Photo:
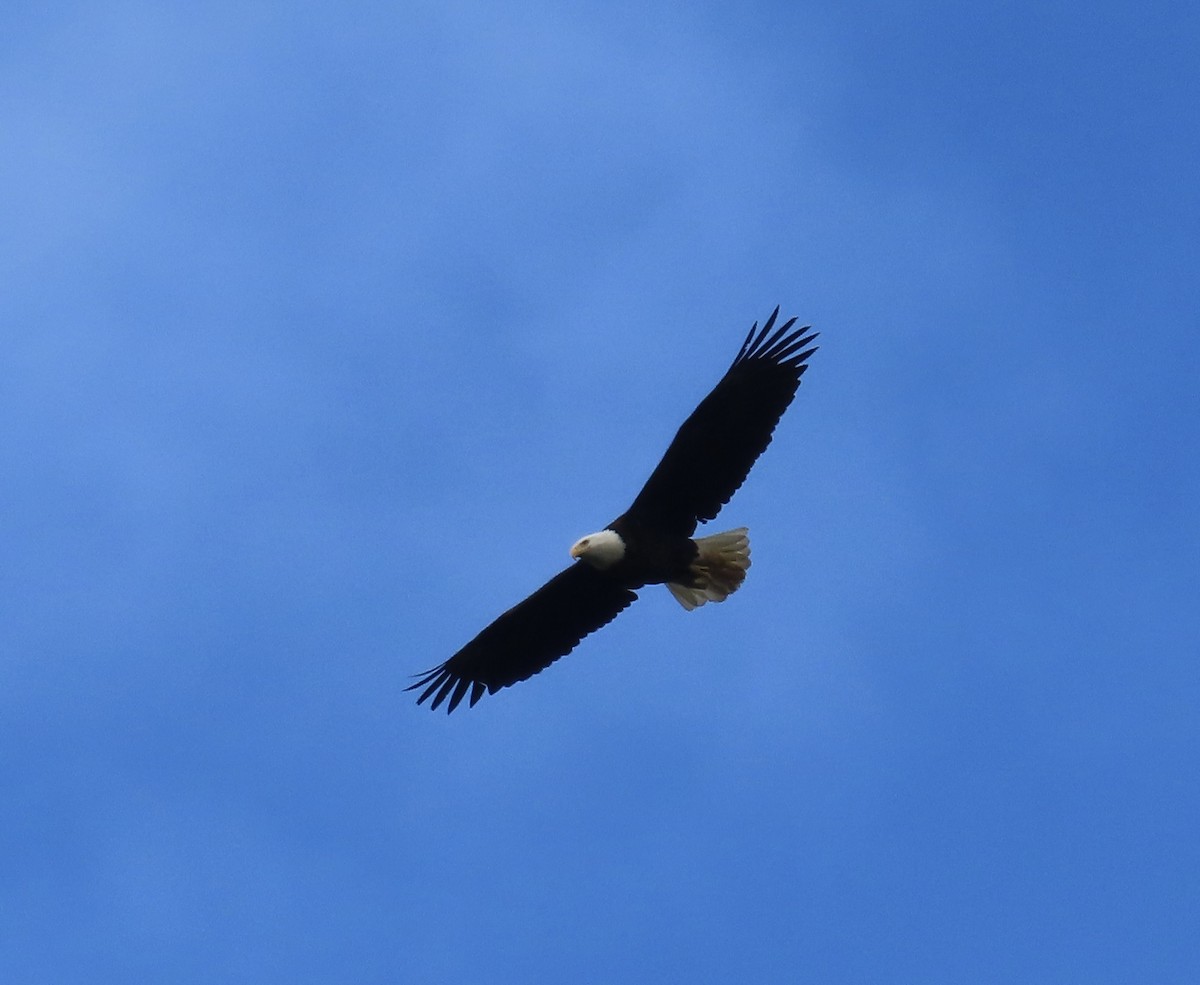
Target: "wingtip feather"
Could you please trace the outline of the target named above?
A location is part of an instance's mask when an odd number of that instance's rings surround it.
[[[461,702],[472,682],[469,678],[464,678],[459,679],[448,704],[447,714],[453,712]]]
[[[798,319],[794,317],[785,322],[759,349],[756,355],[762,358],[776,360],[775,350],[781,343],[785,344],[789,341],[788,332]]]
[[[430,710],[436,710],[446,699],[458,682],[448,671],[445,680],[431,703]]]
[[[806,337],[800,337],[807,327],[800,330],[781,347],[777,347],[776,351],[772,353],[772,357],[776,362],[798,364],[818,349],[815,346],[797,356],[796,352],[817,337],[815,333]]]
[[[782,364],[786,360],[794,364],[794,359],[789,359],[792,353],[817,337],[817,333],[805,336],[812,326],[794,327],[798,319],[794,317],[790,318],[776,329],[776,324],[781,307],[777,305],[760,330],[758,321],[753,324],[734,361],[734,365],[753,359],[763,359]]]

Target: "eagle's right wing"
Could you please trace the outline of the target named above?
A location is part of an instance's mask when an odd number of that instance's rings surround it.
[[[572,650],[583,638],[611,621],[637,598],[634,592],[619,585],[583,561],[574,563],[520,603],[504,613],[443,664],[422,674],[407,690],[424,689],[418,699],[418,705],[432,697],[431,710],[449,698],[447,712],[452,712],[470,690],[469,706],[473,706],[487,690],[489,694],[529,678]]]

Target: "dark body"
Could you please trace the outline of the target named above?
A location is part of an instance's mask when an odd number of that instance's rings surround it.
[[[421,689],[418,704],[432,698],[432,709],[447,701],[450,712],[469,694],[472,707],[482,696],[531,677],[572,650],[582,638],[606,624],[637,599],[635,591],[648,584],[691,581],[688,567],[698,552],[691,538],[698,524],[713,519],[743,482],[756,459],[768,445],[776,425],[793,398],[815,347],[807,347],[817,336],[793,329],[794,317],[776,329],[777,307],[760,331],[756,322],[726,374],[681,426],[663,458],[627,511],[609,525],[625,542],[625,556],[604,571],[578,560],[520,603],[504,613],[446,662],[422,675],[408,690]]]
[[[604,572],[625,587],[634,590],[650,584],[662,584],[667,582],[688,583],[693,579],[688,568],[698,555],[697,547],[690,537],[662,530],[626,513],[609,524],[606,529],[615,531],[626,544],[626,556]]]

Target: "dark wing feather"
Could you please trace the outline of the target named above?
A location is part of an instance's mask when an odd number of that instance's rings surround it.
[[[452,712],[470,691],[469,706],[473,706],[485,692],[492,693],[536,674],[573,649],[586,636],[608,623],[638,597],[631,591],[585,563],[578,562],[563,571],[522,602],[505,612],[445,663],[425,673],[406,690],[424,689],[418,699],[418,705],[432,697],[431,710],[448,700],[447,712]]]
[[[662,459],[627,512],[628,517],[683,536],[692,536],[698,523],[713,519],[744,481],[755,461],[769,444],[775,426],[794,397],[809,358],[817,348],[809,346],[817,334],[804,335],[808,327],[793,330],[795,317],[776,329],[778,306],[760,331],[756,321],[734,361],[722,379],[682,425]]]

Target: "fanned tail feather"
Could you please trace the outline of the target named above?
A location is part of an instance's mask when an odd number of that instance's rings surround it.
[[[666,583],[669,591],[684,608],[690,611],[710,601],[719,602],[724,600],[741,586],[751,563],[748,529],[742,527],[697,539],[698,554],[690,569],[693,579],[693,584]]]

